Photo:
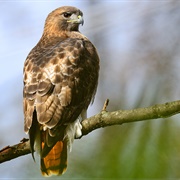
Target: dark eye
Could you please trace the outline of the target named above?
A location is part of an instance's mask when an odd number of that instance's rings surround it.
[[[63,12],[63,16],[66,18],[68,18],[73,14],[69,12],[65,12],[64,14]]]

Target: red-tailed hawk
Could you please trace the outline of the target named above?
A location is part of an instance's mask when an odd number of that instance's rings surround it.
[[[99,58],[95,47],[86,37],[79,32],[79,25],[83,23],[83,13],[78,9],[74,7],[65,6],[57,9],[51,12],[46,19],[43,35],[37,45],[32,49],[27,58],[24,65],[24,98],[23,102],[24,108],[24,118],[25,116],[24,126],[25,132],[29,134],[32,155],[34,151],[39,151],[41,160],[41,168],[42,174],[46,176],[55,175],[59,175],[66,171],[67,163],[67,150],[71,147],[74,137],[81,136],[81,125],[78,119],[82,119],[86,118],[86,111],[90,103],[93,99],[97,88],[99,68]]]

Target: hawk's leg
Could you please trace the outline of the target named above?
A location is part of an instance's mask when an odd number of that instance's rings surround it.
[[[83,110],[78,118],[75,122],[75,132],[74,137],[77,138],[81,137],[82,135],[82,130],[81,132],[82,128],[81,121],[87,118],[87,110]]]
[[[74,138],[78,138],[81,137],[82,133],[81,128],[82,130],[82,126],[80,122],[83,120],[79,117],[78,118],[75,122],[74,126],[75,130],[74,134]]]
[[[68,148],[70,152],[72,148],[72,142],[73,144],[74,138],[76,138],[81,137],[82,133],[82,126],[80,122],[84,119],[86,118],[86,110],[83,110],[81,114],[76,120],[76,121],[73,122],[68,124],[65,131],[65,136],[64,138],[67,142]]]

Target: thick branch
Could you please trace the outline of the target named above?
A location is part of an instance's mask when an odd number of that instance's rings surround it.
[[[120,125],[124,123],[127,123],[139,121],[151,119],[164,118],[172,116],[179,113],[180,111],[180,101],[173,101],[175,102],[171,102],[163,104],[159,104],[145,108],[141,108],[130,110],[120,110],[112,112],[109,112],[105,111],[106,107],[103,107],[103,110],[98,114],[82,121],[82,136],[86,135],[94,130],[99,128],[104,127],[115,125]],[[23,140],[20,143],[13,146],[8,146],[0,150],[0,163],[16,158],[20,156],[25,155],[30,153],[30,150],[29,141]]]
[[[98,114],[91,117],[82,121],[82,122],[83,130],[82,128],[83,135],[85,135],[96,129],[103,127],[105,127],[115,125],[120,125],[124,123],[127,123],[139,121],[152,119],[165,118],[172,116],[179,113],[180,111],[180,101],[172,101],[174,102],[170,102],[163,104],[159,104],[144,108],[139,108],[131,110],[120,110],[112,112],[102,111]]]

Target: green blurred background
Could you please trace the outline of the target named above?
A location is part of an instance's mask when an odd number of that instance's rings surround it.
[[[170,101],[178,100],[180,96],[179,74],[180,64],[180,1],[176,0],[160,1],[114,1],[92,0],[78,1],[1,1],[0,4],[0,54],[0,70],[1,74],[0,85],[0,110],[1,126],[0,147],[2,148],[7,145],[12,145],[18,143],[23,137],[27,137],[23,131],[22,92],[22,70],[24,61],[28,53],[37,42],[41,36],[45,18],[49,12],[58,7],[64,5],[71,5],[76,6],[84,12],[85,25],[80,28],[82,33],[86,35],[93,43],[97,47],[101,61],[101,66],[99,84],[95,102],[89,109],[88,116],[91,116],[99,112],[102,108],[104,101],[108,98],[111,100],[107,110],[112,111],[120,109],[131,109],[141,107],[145,107],[159,103],[164,103]],[[61,177],[51,177],[64,179],[75,178],[79,179],[84,178],[109,179],[122,178],[130,179],[137,178],[154,178],[158,179],[173,178],[180,178],[180,142],[179,138],[180,134],[180,116],[178,115],[165,119],[151,120],[120,125],[96,130],[79,140],[75,140],[72,151],[69,155],[67,172]],[[31,155],[27,155],[5,163],[0,165],[0,178],[42,178],[38,164],[33,162]]]

